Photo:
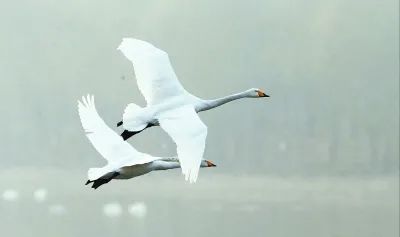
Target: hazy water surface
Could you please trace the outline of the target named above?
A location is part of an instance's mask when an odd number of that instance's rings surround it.
[[[57,178],[59,186],[45,179],[55,173],[38,174],[34,176],[28,169],[26,179],[19,179],[13,188],[19,192],[19,198],[13,201],[0,200],[0,228],[5,236],[161,236],[244,236],[250,234],[254,236],[341,236],[366,237],[384,236],[393,237],[398,236],[399,209],[399,186],[398,177],[356,178],[349,177],[345,178],[285,178],[262,176],[249,177],[214,175],[210,172],[202,172],[202,177],[196,185],[190,185],[183,183],[178,172],[161,174],[154,174],[128,181],[113,182],[95,191],[83,185],[82,177],[74,173],[69,180]],[[33,199],[34,185],[47,188],[49,197],[44,201],[39,203]],[[145,207],[140,217],[128,211],[128,207],[136,203]],[[0,176],[4,181],[8,179],[9,172],[2,172]],[[109,205],[108,212],[104,213],[105,205]],[[7,186],[1,183],[1,190]],[[67,175],[64,171],[60,175]]]

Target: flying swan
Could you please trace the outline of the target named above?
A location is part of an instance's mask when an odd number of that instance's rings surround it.
[[[155,157],[138,151],[116,133],[109,127],[104,122],[97,112],[94,101],[94,96],[88,95],[86,98],[82,96],[82,101],[78,101],[78,110],[81,122],[86,135],[94,147],[107,161],[107,165],[100,168],[90,168],[88,171],[88,180],[85,185],[92,183],[92,188],[96,189],[100,186],[109,182],[113,179],[128,179],[148,173],[155,170],[167,170],[181,167],[178,159],[173,157],[169,158]],[[201,167],[213,167],[215,166],[212,162],[205,160],[201,160]]]
[[[155,47],[147,42],[131,38],[124,38],[118,48],[133,64],[138,86],[148,105],[144,108],[132,103],[127,106],[123,114],[122,121],[117,124],[117,126],[123,125],[125,130],[121,135],[125,140],[149,127],[155,126],[159,126],[168,133],[177,145],[177,153],[185,179],[190,181],[191,183],[196,181],[204,151],[207,132],[207,128],[200,119],[197,114],[199,112],[209,110],[234,100],[245,98],[251,98],[270,97],[259,89],[253,88],[243,92],[212,100],[203,100],[191,94],[185,90],[178,80],[169,60],[167,53]]]

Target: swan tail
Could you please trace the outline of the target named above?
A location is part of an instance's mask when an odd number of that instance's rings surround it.
[[[124,112],[123,117],[122,123],[118,123],[122,125],[123,125],[126,130],[131,131],[140,131],[144,129],[145,129],[148,124],[148,120],[149,120],[147,112],[146,114],[146,109],[139,106],[133,103],[131,103],[126,107]]]

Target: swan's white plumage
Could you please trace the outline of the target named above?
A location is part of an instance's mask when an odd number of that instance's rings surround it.
[[[86,98],[82,96],[82,101],[78,101],[78,110],[82,125],[86,133],[86,135],[94,147],[108,162],[107,166],[100,168],[90,168],[88,174],[90,180],[94,180],[99,178],[103,175],[116,169],[121,167],[147,163],[155,160],[156,158],[144,153],[139,152],[128,143],[125,141],[109,127],[105,123],[98,114],[95,105],[93,96],[88,95]]]
[[[148,105],[153,105],[161,103],[170,98],[181,95],[186,92],[178,80],[176,75],[172,67],[167,53],[144,41],[131,38],[124,38],[118,48],[132,63],[134,67],[138,86],[141,92],[145,98]]]
[[[205,142],[207,134],[207,127],[200,119],[192,106],[186,105],[163,113],[159,120],[161,128],[165,130],[171,137],[177,145],[177,153],[185,179],[191,182],[195,182],[197,179],[201,161],[203,156],[205,146]]]
[[[185,179],[191,182],[195,182],[197,178],[205,146],[205,141],[207,134],[207,128],[202,122],[196,113],[193,102],[196,98],[185,90],[178,80],[169,60],[167,53],[155,47],[149,43],[140,40],[129,38],[124,38],[118,49],[133,63],[138,86],[147,102],[148,114],[150,118],[142,119],[147,115],[134,113],[137,108],[129,109],[129,105],[124,113],[123,122],[124,128],[133,131],[138,131],[133,125],[139,118],[148,123],[150,119],[157,120],[162,128],[169,134],[177,145],[177,151],[181,166]]]
[[[147,125],[149,119],[149,114],[141,107],[133,103],[131,103],[127,105],[125,109],[122,117],[124,122],[124,127],[128,127],[133,131],[139,131],[145,128]]]

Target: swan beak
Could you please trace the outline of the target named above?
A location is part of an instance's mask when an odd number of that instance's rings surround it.
[[[207,163],[207,167],[216,167],[216,165],[211,162],[207,160],[206,163]]]
[[[270,97],[270,96],[261,91],[257,91],[259,97]]]

